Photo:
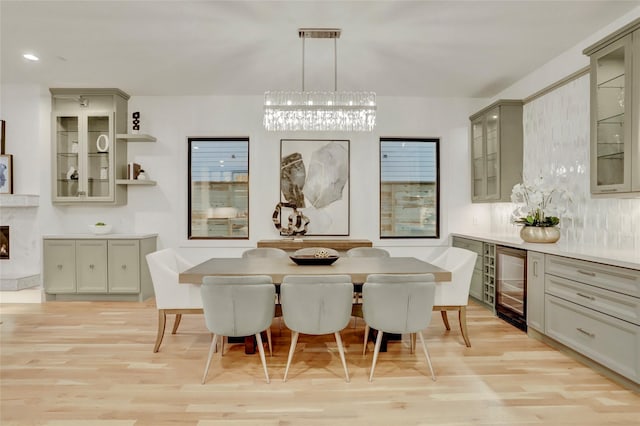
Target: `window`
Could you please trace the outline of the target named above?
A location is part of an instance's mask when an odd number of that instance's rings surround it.
[[[248,159],[249,149],[249,138],[188,138],[189,183],[188,192],[189,215],[188,219],[188,239],[249,239],[249,163]]]
[[[380,238],[439,238],[439,160],[438,139],[386,138],[380,138]]]

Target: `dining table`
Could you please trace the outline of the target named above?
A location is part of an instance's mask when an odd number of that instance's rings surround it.
[[[310,264],[300,265],[295,263],[291,258],[281,257],[267,257],[255,258],[211,258],[180,273],[178,281],[185,284],[201,284],[205,276],[270,275],[278,293],[284,276],[291,275],[339,275],[344,274],[350,276],[356,293],[361,292],[362,284],[366,282],[367,276],[373,274],[433,274],[436,282],[451,282],[451,272],[414,257],[340,257],[331,264]],[[245,353],[255,353],[255,340],[249,336],[245,341]],[[384,339],[384,346],[381,350],[386,350],[386,339]]]

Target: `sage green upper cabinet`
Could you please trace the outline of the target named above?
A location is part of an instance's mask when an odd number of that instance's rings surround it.
[[[500,100],[471,116],[471,186],[473,202],[491,202],[510,201],[512,186],[521,181],[522,171],[523,145],[522,100]]]
[[[584,50],[584,54],[590,55],[591,110],[591,147],[590,154],[591,176],[590,184],[592,195],[637,196],[640,191],[640,33],[640,19],[639,19]]]
[[[129,95],[117,89],[61,89],[51,88],[52,97],[52,202],[56,204],[96,203],[105,204],[126,204],[126,186],[116,185],[116,180],[125,177],[126,172],[127,150],[126,142],[119,141],[115,135],[126,131],[127,103]]]

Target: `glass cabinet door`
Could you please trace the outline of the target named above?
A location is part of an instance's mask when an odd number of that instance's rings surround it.
[[[499,107],[487,112],[485,120],[486,132],[486,160],[485,164],[486,178],[486,195],[487,199],[498,199],[500,195],[500,181],[499,134]]]
[[[114,143],[111,131],[110,120],[110,113],[87,113],[86,122],[86,133],[85,135],[87,143],[86,158],[86,195],[87,199],[109,198],[114,187],[113,182],[114,177],[112,156]]]
[[[80,149],[79,116],[75,115],[63,115],[56,117],[55,141],[56,145],[54,170],[55,176],[54,181],[56,198],[78,197],[79,193],[80,164],[79,161]]]
[[[486,193],[485,167],[484,154],[484,120],[482,117],[472,122],[472,148],[472,174],[472,200],[480,199],[484,197]]]
[[[627,36],[596,53],[592,57],[592,121],[592,182],[592,192],[612,192],[629,190],[631,173],[630,166],[631,155],[630,142],[630,122],[629,117],[631,92],[627,77],[631,75],[630,60],[631,36]]]

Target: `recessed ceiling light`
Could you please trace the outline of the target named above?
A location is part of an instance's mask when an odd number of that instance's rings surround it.
[[[31,61],[39,61],[39,57],[36,56],[30,53],[27,53],[23,55],[24,58]]]

